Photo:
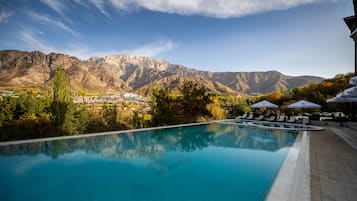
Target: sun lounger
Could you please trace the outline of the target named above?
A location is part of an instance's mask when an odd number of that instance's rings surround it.
[[[247,120],[253,120],[254,118],[254,116],[251,112],[247,118]]]
[[[282,115],[278,117],[276,121],[279,122],[284,122],[286,118],[286,116],[284,115]]]
[[[269,121],[274,121],[276,117],[277,116],[271,116],[269,117],[265,117],[264,120]]]
[[[308,124],[309,124],[309,119],[307,116],[306,118],[302,118],[302,120],[301,124],[305,125]]]
[[[260,116],[253,119],[260,121],[264,119],[264,115],[258,115]]]
[[[248,114],[246,113],[244,113],[244,114],[237,117],[239,119],[243,119],[247,118]]]
[[[290,123],[295,123],[296,121],[296,120],[295,116],[290,116],[290,118],[285,122]]]

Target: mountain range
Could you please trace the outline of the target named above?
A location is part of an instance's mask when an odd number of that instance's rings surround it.
[[[102,92],[106,93],[135,92],[145,96],[150,94],[152,89],[157,85],[159,85],[173,91],[177,91],[181,84],[189,80],[204,86],[214,93],[224,93],[259,94],[270,93],[279,90],[285,90],[296,87],[306,85],[313,82],[320,82],[324,78],[312,76],[288,76],[276,71],[258,72],[216,72],[202,71],[176,64],[172,64],[167,61],[146,57],[123,55],[119,55],[100,57],[92,57],[87,60],[81,60],[75,57],[57,53],[44,54],[38,51],[29,52],[13,50],[4,50],[0,52],[0,87],[39,87],[50,86],[54,74],[54,70],[57,66],[63,68],[69,77],[69,84],[72,89],[79,90]]]

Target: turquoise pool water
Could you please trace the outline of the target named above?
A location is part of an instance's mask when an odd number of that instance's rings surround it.
[[[274,131],[220,124],[203,125],[146,131],[72,139],[41,142],[14,145],[0,146],[0,197],[2,201],[73,201],[192,201],[259,201],[264,199],[291,146],[296,138],[296,134],[282,131]]]

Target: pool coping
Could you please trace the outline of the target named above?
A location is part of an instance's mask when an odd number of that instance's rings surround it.
[[[283,130],[302,131],[320,131],[324,129],[323,127],[307,124],[288,123],[284,122],[270,121],[249,120],[241,119],[239,123],[235,120],[231,121],[239,125],[246,126],[253,126],[258,127],[264,129]],[[259,125],[259,123],[270,123],[283,125],[290,126],[299,126],[302,128],[293,128],[275,127],[267,126],[263,125]],[[242,123],[242,122],[244,122],[246,123]]]
[[[265,200],[266,201],[311,201],[310,176],[309,148],[309,144],[310,137],[308,131],[301,131],[298,135],[285,160],[279,171],[271,188]]]
[[[0,146],[4,146],[20,144],[31,143],[59,140],[70,139],[82,138],[87,137],[91,137],[107,135],[119,134],[135,132],[146,131],[156,130],[172,128],[180,127],[184,127],[201,125],[210,124],[221,121],[220,119],[219,121],[215,121],[198,123],[180,124],[177,125],[163,126],[146,128],[134,129],[115,131],[104,132],[96,133],[82,134],[78,135],[64,136],[52,137],[40,138],[23,140],[9,141],[0,142]]]
[[[262,121],[254,120],[241,120],[241,122],[238,122],[234,119],[226,119],[228,120],[224,120],[218,121],[221,123],[232,124],[247,127],[255,127],[263,129],[274,130],[294,131],[300,132],[301,131],[320,131],[325,129],[323,127],[307,124],[309,125],[303,124],[297,124],[281,122]],[[293,128],[275,127],[271,126],[259,125],[259,123],[271,123],[284,125],[289,126],[301,126],[301,128]]]

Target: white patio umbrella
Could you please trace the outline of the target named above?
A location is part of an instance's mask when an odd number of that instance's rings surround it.
[[[343,95],[344,96],[357,97],[357,86],[355,86],[344,90]]]
[[[309,102],[310,101],[301,100],[297,102],[292,104],[288,105],[288,108],[321,108],[321,106],[315,103]]]
[[[353,102],[357,102],[357,98],[340,97],[335,96],[337,97],[332,98],[327,100],[327,103],[344,103]]]
[[[352,77],[349,82],[350,85],[352,85],[356,86],[357,84],[357,76],[353,77]]]
[[[346,102],[357,102],[357,86],[352,87],[345,90],[341,93],[332,98],[327,100],[327,103],[339,102],[343,103]]]
[[[278,108],[279,106],[268,101],[264,100],[262,101],[261,101],[250,106],[252,108]]]
[[[335,97],[329,99],[328,98],[326,102],[329,103],[344,102],[348,102],[342,97],[342,93],[337,94]]]

